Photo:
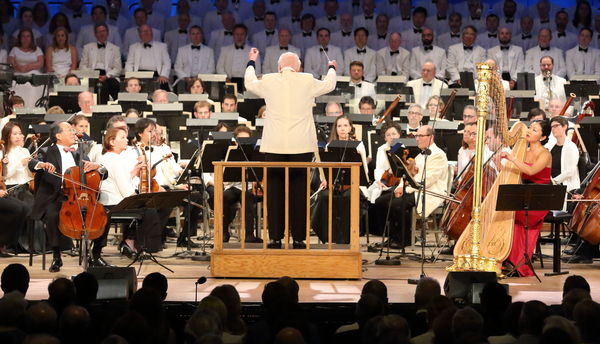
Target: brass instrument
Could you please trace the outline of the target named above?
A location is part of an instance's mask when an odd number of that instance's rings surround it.
[[[486,124],[487,116],[493,114],[497,119],[503,142],[505,146],[512,146],[512,153],[515,158],[523,160],[526,152],[526,143],[524,139],[526,128],[524,124],[519,122],[515,124],[509,133],[507,122],[505,98],[502,82],[488,63],[478,63],[477,70],[479,83],[476,97],[477,119],[477,136],[474,166],[474,189],[472,219],[456,243],[454,254],[454,264],[446,269],[450,271],[491,271],[501,274],[501,264],[510,253],[514,228],[514,212],[500,211],[495,211],[499,184],[515,184],[520,182],[520,172],[514,164],[508,161],[502,166],[499,174],[482,201],[484,152]]]

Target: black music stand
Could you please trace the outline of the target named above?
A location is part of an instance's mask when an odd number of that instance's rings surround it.
[[[525,264],[530,268],[540,283],[542,283],[534,268],[530,257],[527,252],[528,244],[528,233],[529,229],[528,216],[528,211],[542,211],[559,210],[563,208],[566,195],[566,185],[530,184],[505,184],[499,186],[496,208],[497,211],[525,211],[525,248],[524,257],[514,267],[511,272],[515,272],[519,267]]]
[[[122,214],[122,213],[129,214],[133,213],[138,214],[146,208],[153,208],[157,209],[162,208],[167,208],[171,209],[181,205],[184,203],[184,198],[188,195],[187,191],[171,191],[167,192],[146,193],[130,196],[124,199],[118,204],[111,208],[109,215],[117,213]],[[143,244],[141,249],[136,256],[136,258],[126,267],[129,267],[139,261],[138,275],[141,270],[144,260],[148,259],[160,266],[173,273],[174,271],[159,262],[152,253],[146,251],[145,244]]]

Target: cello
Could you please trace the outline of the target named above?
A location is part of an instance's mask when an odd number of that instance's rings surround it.
[[[583,239],[594,245],[600,243],[600,208],[597,202],[578,202],[572,214],[573,216],[570,222],[569,227]],[[582,184],[586,185],[582,196],[584,200],[600,200],[600,164],[599,162],[586,178]]]
[[[67,199],[62,204],[59,214],[59,229],[63,235],[73,239],[88,239],[92,240],[100,237],[104,232],[107,221],[107,216],[103,205],[98,202],[100,184],[102,177],[97,170],[86,172],[84,171],[83,152],[83,146],[78,144],[79,156],[79,165],[72,167],[63,173],[63,191]]]

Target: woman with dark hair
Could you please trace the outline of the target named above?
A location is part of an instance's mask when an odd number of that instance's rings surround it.
[[[561,116],[555,116],[550,121],[550,125],[552,134],[556,140],[551,140],[544,146],[552,154],[552,169],[551,173],[553,183],[566,185],[568,191],[579,188],[580,186],[580,181],[578,168],[579,152],[577,147],[567,136],[568,123],[567,119]]]
[[[187,93],[194,94],[201,94],[205,93],[205,87],[203,82],[202,79],[195,77],[191,78],[187,78],[186,81],[186,89]]]
[[[42,35],[39,30],[33,28],[34,24],[33,17],[33,12],[31,8],[25,7],[20,7],[19,10],[19,27],[22,31],[22,29],[30,29],[32,32],[35,44],[39,45],[42,41]],[[15,30],[12,35],[13,42],[16,42],[20,33],[20,30]]]
[[[592,28],[592,11],[590,3],[586,0],[578,0],[573,16],[572,24],[576,32],[583,28]]]
[[[48,73],[54,73],[59,79],[63,79],[67,75],[77,68],[77,50],[73,45],[69,44],[69,33],[65,27],[59,27],[53,31],[53,40],[52,45],[47,48],[46,53],[46,68]]]
[[[501,157],[506,159],[513,163],[520,171],[522,180],[524,184],[551,184],[552,159],[552,155],[543,145],[546,143],[551,132],[549,121],[544,120],[542,121],[533,121],[530,125],[526,135],[526,139],[528,147],[523,161],[514,157],[510,152],[502,152]],[[517,211],[515,214],[515,219],[513,239],[511,251],[504,264],[510,269],[516,267],[516,271],[520,277],[532,276],[533,272],[528,265],[524,264],[524,255],[527,254],[529,258],[533,254],[543,221],[548,211],[528,211],[527,218],[528,230],[525,232],[526,217],[525,211]],[[527,247],[525,246],[526,240],[527,235]]]
[[[48,7],[44,1],[38,1],[33,7],[33,28],[37,29],[43,36],[48,32],[49,20],[50,19]]]
[[[74,44],[76,41],[76,33],[72,31],[69,21],[68,17],[64,14],[58,11],[51,19],[48,26],[48,31],[45,36],[44,42],[47,47],[53,45],[54,36],[54,32],[57,28],[62,27],[66,29],[69,34],[69,44]]]
[[[33,30],[27,28],[19,30],[16,45],[10,51],[8,59],[9,64],[13,67],[16,75],[24,75],[39,74],[44,65],[44,55],[41,49],[35,45]],[[13,83],[13,89],[17,95],[21,96],[25,101],[26,107],[35,107],[35,103],[42,96],[42,87],[34,87],[28,82],[25,84],[19,84]]]

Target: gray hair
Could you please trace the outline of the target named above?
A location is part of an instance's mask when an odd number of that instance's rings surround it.
[[[301,68],[301,63],[300,59],[297,54],[296,54],[292,52],[286,52],[279,57],[278,62],[278,66],[279,68],[290,67],[297,71]],[[288,60],[293,58],[293,61]]]

